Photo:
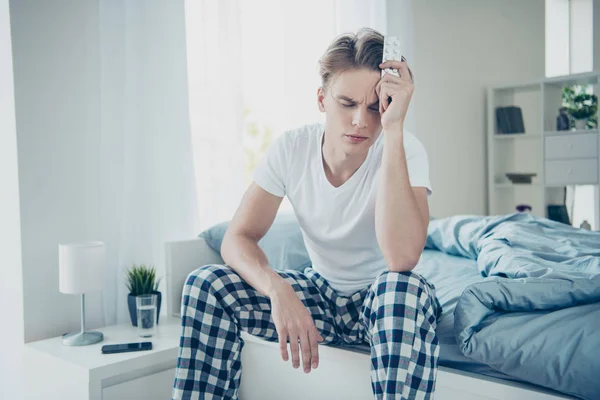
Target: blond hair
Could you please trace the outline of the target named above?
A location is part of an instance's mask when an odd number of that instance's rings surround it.
[[[369,28],[362,28],[355,33],[346,33],[338,36],[332,41],[323,55],[319,60],[319,72],[323,89],[326,90],[330,85],[333,79],[341,73],[347,70],[354,69],[367,69],[380,72],[379,64],[382,63],[384,42],[384,36],[376,30]],[[408,70],[412,79],[413,78],[412,71]],[[403,55],[401,60],[406,61]]]

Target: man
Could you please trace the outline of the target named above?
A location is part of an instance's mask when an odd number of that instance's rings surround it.
[[[178,399],[198,398],[207,399],[237,398],[241,373],[240,350],[240,328],[267,340],[278,341],[282,358],[298,368],[301,362],[306,374],[319,365],[319,343],[370,343],[372,350],[371,381],[376,399],[428,399],[434,393],[439,351],[435,327],[441,308],[435,296],[435,288],[412,270],[418,262],[425,243],[429,216],[427,197],[430,193],[427,155],[421,143],[412,135],[404,131],[404,121],[414,89],[412,75],[405,61],[388,61],[382,64],[383,36],[374,30],[364,29],[353,35],[343,35],[335,39],[319,62],[322,83],[317,92],[318,108],[327,115],[325,124],[308,125],[285,133],[278,138],[258,167],[223,240],[222,255],[227,265],[207,265],[190,275],[184,289],[182,311],[183,334],[173,396]],[[288,196],[300,224],[312,265],[304,271],[273,271],[258,243],[272,224],[284,196]],[[398,69],[399,76],[380,73],[387,68]]]

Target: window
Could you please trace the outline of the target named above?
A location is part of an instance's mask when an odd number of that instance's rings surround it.
[[[593,22],[594,12],[593,0],[546,0],[546,76],[550,77],[555,76],[586,72],[593,70],[594,48],[593,49],[594,26]],[[578,227],[586,220],[594,230],[600,229],[595,223],[595,203],[599,200],[598,187],[587,185],[567,186],[566,202],[572,225]],[[591,94],[593,87],[575,88]]]
[[[316,106],[316,92],[320,83],[317,61],[334,35],[333,1],[314,0],[299,2],[283,2],[275,0],[241,1],[242,60],[244,140],[245,185],[251,184],[252,173],[274,139],[286,130],[295,128],[305,124],[325,121]],[[280,209],[290,211],[291,207],[286,197]]]
[[[594,9],[593,0],[546,0],[545,8],[546,16],[545,34],[546,38],[546,76],[550,77],[590,71],[593,69],[593,21]]]

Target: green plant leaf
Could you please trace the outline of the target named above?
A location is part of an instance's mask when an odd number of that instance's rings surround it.
[[[142,264],[137,265],[133,264],[132,268],[126,271],[126,285],[130,293],[135,296],[146,294],[149,294],[158,289],[158,286],[160,279],[156,280],[156,268],[150,265]]]
[[[596,126],[597,122],[598,100],[596,95],[590,93],[591,89],[590,85],[574,85],[570,87],[564,87],[562,92],[563,102],[563,106],[566,107],[568,114],[575,119],[591,119],[591,122],[588,121],[588,125]]]

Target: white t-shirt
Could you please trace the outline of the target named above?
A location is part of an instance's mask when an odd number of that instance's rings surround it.
[[[278,197],[287,196],[295,211],[313,267],[339,294],[347,296],[372,284],[376,277],[388,268],[377,241],[375,229],[375,206],[377,190],[377,172],[381,164],[383,145],[383,132],[370,148],[366,159],[356,172],[342,185],[336,188],[327,179],[323,165],[321,148],[324,126],[318,123],[285,132],[275,140],[255,170],[253,179],[261,188]],[[419,140],[412,134],[404,132],[404,143],[411,186],[425,187],[431,195],[427,152]]]

